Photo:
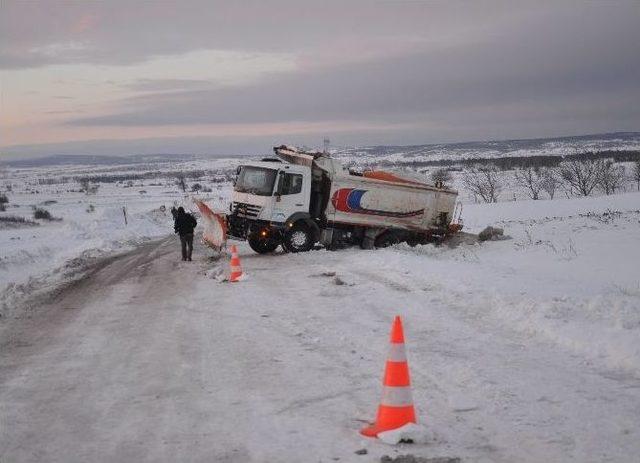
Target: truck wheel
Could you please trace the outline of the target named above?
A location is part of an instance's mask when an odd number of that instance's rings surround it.
[[[365,236],[362,240],[360,244],[361,249],[366,250],[371,250],[375,248],[375,241],[373,238]]]
[[[275,240],[263,239],[256,237],[249,237],[247,241],[252,250],[260,254],[264,254],[272,252],[278,247],[279,243]]]
[[[387,231],[376,237],[374,245],[377,248],[385,248],[402,242],[401,238],[398,234],[391,231]]]
[[[311,250],[314,243],[313,244],[312,232],[306,225],[298,223],[288,230],[286,231],[283,242],[283,247],[290,252],[305,252]]]

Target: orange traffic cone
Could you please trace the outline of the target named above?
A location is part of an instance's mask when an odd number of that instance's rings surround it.
[[[375,424],[360,430],[361,434],[368,437],[376,437],[379,433],[396,429],[408,423],[416,423],[415,412],[412,399],[409,370],[404,343],[404,338],[401,318],[396,316],[392,327],[390,339],[390,348],[384,374],[382,399],[379,406]]]
[[[241,267],[240,260],[238,254],[236,245],[231,245],[231,254],[230,269],[230,273],[229,282],[239,282],[243,274]]]

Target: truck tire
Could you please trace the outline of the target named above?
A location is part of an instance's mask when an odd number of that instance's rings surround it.
[[[365,236],[362,240],[360,244],[361,249],[366,250],[373,250],[375,247],[375,241],[373,238]]]
[[[399,234],[392,231],[386,231],[380,235],[376,238],[374,244],[375,248],[384,248],[403,242],[402,238]]]
[[[298,252],[305,252],[311,250],[313,246],[313,233],[307,225],[301,222],[299,222],[285,232],[283,243],[283,247],[288,251],[293,253]]]
[[[270,253],[276,250],[279,245],[278,241],[270,239],[264,239],[259,237],[251,236],[247,239],[249,245],[254,252],[261,254],[265,254]]]

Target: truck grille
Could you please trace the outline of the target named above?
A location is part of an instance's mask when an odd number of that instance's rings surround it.
[[[251,217],[253,218],[258,217],[261,211],[261,207],[259,206],[238,202],[233,202],[233,214],[243,217]]]

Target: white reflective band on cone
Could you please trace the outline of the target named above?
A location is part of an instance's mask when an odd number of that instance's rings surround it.
[[[399,362],[404,362],[407,360],[406,355],[405,344],[395,343],[391,343],[389,352],[388,357],[388,361]]]
[[[381,405],[401,407],[399,406],[408,406],[413,404],[412,397],[411,388],[410,386],[402,387],[384,386],[383,393],[381,401]]]
[[[234,272],[240,272],[241,270],[241,268],[237,266],[231,266],[231,271]]]

